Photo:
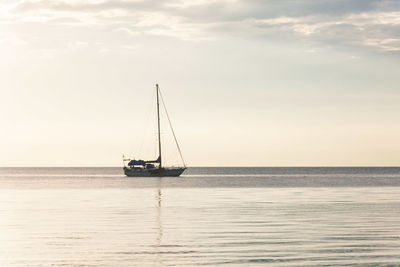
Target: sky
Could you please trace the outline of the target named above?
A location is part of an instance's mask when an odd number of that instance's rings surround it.
[[[0,166],[122,166],[121,156],[153,158],[156,154],[155,143],[155,83],[160,85],[186,163],[190,166],[400,166],[400,74],[400,0],[196,0],[1,0],[0,5]],[[173,165],[179,162],[164,115],[162,135],[164,156]]]

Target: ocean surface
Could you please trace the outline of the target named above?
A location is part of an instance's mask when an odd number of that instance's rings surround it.
[[[400,266],[400,168],[190,168],[180,178],[129,178],[124,176],[121,168],[0,168],[0,266],[266,266]]]

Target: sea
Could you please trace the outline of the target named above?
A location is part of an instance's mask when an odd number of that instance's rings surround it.
[[[400,266],[400,168],[390,167],[367,167],[329,168],[303,167],[257,168],[191,167],[179,178],[130,178],[124,176],[122,168],[0,168],[0,266]]]

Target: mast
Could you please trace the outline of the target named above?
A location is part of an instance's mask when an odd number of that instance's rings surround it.
[[[159,103],[159,91],[158,84],[156,84],[157,103],[157,109],[158,127],[158,138],[159,156],[159,168],[163,167],[162,166],[161,151],[161,144],[160,127],[160,120]]]

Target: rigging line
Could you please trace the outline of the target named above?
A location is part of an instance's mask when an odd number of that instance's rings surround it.
[[[176,144],[182,161],[184,166],[185,168],[186,166],[185,161],[184,161],[181,150],[179,145],[171,123],[169,115],[167,111],[165,103],[160,89],[159,91],[159,95],[160,93],[162,103],[166,114],[167,116],[168,121]]]

